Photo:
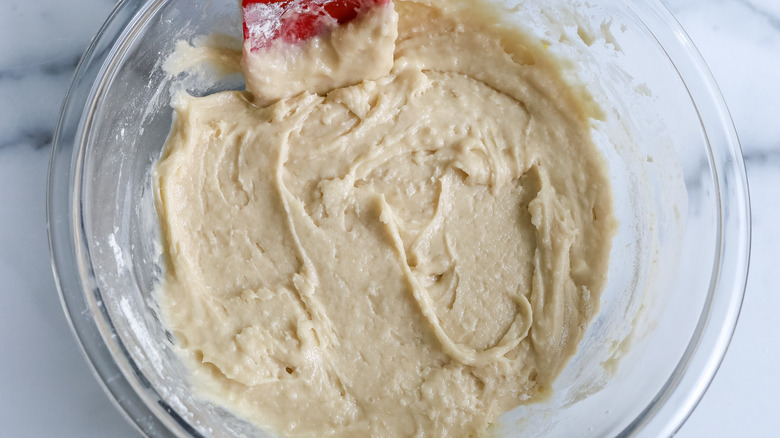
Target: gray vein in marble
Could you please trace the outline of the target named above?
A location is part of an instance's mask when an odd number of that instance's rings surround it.
[[[23,128],[17,132],[15,136],[5,141],[0,142],[0,149],[20,145],[31,145],[36,150],[50,146],[53,138],[53,129],[47,129],[43,128],[39,129],[29,129]]]
[[[667,7],[676,15],[683,12],[689,11],[700,11],[703,9],[710,9],[719,5],[732,4],[739,5],[754,14],[759,18],[764,18],[775,31],[780,32],[780,1],[776,0],[663,0]]]
[[[743,159],[746,164],[758,164],[775,165],[780,168],[780,149],[774,149],[772,150],[767,150],[753,151],[747,152],[743,154]]]
[[[61,105],[80,56],[71,56],[32,66],[28,65],[0,70],[0,132],[4,133],[0,139],[0,148],[15,146],[31,146],[37,149],[47,146],[51,141]]]
[[[0,69],[0,81],[5,80],[21,79],[32,74],[41,74],[45,76],[68,74],[73,74],[81,56],[79,55],[40,64],[36,65],[27,65],[16,68],[8,68]]]
[[[734,0],[738,3],[744,6],[752,12],[764,18],[775,31],[780,32],[780,17],[774,14],[769,10],[764,8],[757,5],[752,1],[748,0]]]

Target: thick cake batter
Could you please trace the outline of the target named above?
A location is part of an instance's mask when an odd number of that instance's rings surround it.
[[[266,428],[286,435],[337,436],[479,436],[505,410],[543,398],[575,349],[597,307],[605,282],[614,223],[607,169],[589,134],[593,104],[562,80],[557,66],[536,43],[455,2],[416,3],[397,0],[397,39],[386,47],[393,62],[378,78],[314,94],[307,92],[276,100],[237,91],[178,101],[176,122],[154,176],[169,265],[160,301],[166,321],[183,355],[192,362],[195,383],[207,397]]]

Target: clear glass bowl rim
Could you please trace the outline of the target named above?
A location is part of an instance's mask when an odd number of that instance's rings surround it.
[[[89,105],[108,62],[113,58],[117,43],[125,41],[125,34],[135,22],[152,13],[165,1],[120,0],[83,55],[64,100],[55,133],[49,169],[47,193],[47,222],[52,267],[64,312],[95,375],[112,402],[141,433],[147,436],[201,436],[170,408],[153,388],[143,385],[143,378],[118,336],[109,316],[102,308],[100,292],[94,281],[81,214],[82,205],[79,198]],[[706,105],[711,109],[699,118],[709,139],[718,138],[725,146],[709,152],[715,166],[719,210],[718,256],[708,297],[695,332],[682,358],[664,386],[636,419],[620,432],[617,436],[671,436],[679,429],[696,406],[711,382],[726,352],[737,322],[745,290],[749,264],[751,232],[748,184],[739,141],[725,102],[710,72],[690,39],[668,10],[657,0],[626,0],[630,8],[643,14],[652,14],[667,27],[661,31],[674,33],[676,47],[667,53],[680,74],[697,109]]]

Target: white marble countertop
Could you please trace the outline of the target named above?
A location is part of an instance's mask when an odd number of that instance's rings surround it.
[[[79,57],[115,3],[111,0],[0,0],[0,221],[0,386],[0,436],[19,437],[137,436],[137,432],[117,412],[94,379],[70,331],[59,302],[49,261],[45,214],[45,188],[51,141],[60,105]],[[742,314],[730,349],[712,385],[678,437],[777,436],[780,430],[777,395],[780,391],[780,327],[775,320],[780,298],[773,276],[780,253],[780,194],[780,118],[780,0],[665,0],[698,47],[719,84],[732,113],[742,143],[751,189],[753,220],[753,246],[750,274]]]

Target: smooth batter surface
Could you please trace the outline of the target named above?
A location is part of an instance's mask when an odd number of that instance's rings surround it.
[[[574,350],[597,306],[605,282],[614,224],[607,171],[588,131],[591,104],[562,81],[555,62],[517,32],[488,24],[490,16],[444,2],[427,4],[397,1],[398,31],[391,71],[377,79],[319,94],[304,93],[264,106],[255,105],[250,93],[230,92],[179,101],[175,125],[156,173],[158,205],[170,262],[160,300],[166,322],[184,356],[193,363],[194,381],[206,396],[258,424],[285,435],[338,436],[478,436],[504,411],[544,396]]]

